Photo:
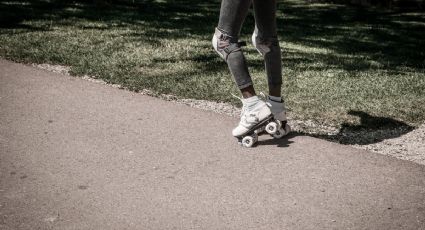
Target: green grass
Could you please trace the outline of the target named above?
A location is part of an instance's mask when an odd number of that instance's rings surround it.
[[[131,1],[100,8],[80,1],[10,1],[0,1],[0,56],[17,62],[58,64],[71,66],[72,73],[76,75],[92,75],[111,83],[118,83],[132,90],[150,89],[158,93],[172,94],[181,97],[238,103],[231,95],[237,91],[226,65],[213,51],[210,40],[218,19],[220,2],[187,0],[135,2]],[[279,3],[278,20],[279,36],[283,53],[284,83],[283,93],[292,118],[303,120],[312,120],[329,125],[340,126],[345,124],[371,126],[356,115],[359,111],[384,121],[398,120],[397,124],[419,125],[425,121],[425,13],[369,10],[334,4],[314,4],[299,0],[285,0]],[[244,49],[257,90],[267,92],[267,86],[262,59],[251,45]],[[251,13],[246,20],[241,34],[242,40],[249,41],[253,28],[253,17]]]

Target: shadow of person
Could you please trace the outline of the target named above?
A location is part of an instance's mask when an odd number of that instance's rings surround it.
[[[263,145],[274,145],[278,147],[289,147],[290,145],[291,144],[295,142],[290,140],[291,139],[295,137],[301,135],[303,135],[297,132],[292,132],[285,136],[279,139],[272,138],[258,141],[257,144],[258,146]],[[268,134],[263,134],[266,135]]]
[[[344,127],[349,128],[357,129],[358,128],[365,127],[363,128],[377,129],[385,127],[388,128],[395,128],[403,126],[410,126],[405,123],[391,118],[382,117],[378,117],[370,115],[368,113],[361,111],[352,110],[348,112],[349,115],[358,116],[360,119],[360,125],[358,125],[354,126],[346,123],[343,124]]]
[[[413,130],[414,128],[413,126],[409,125],[404,122],[396,120],[392,118],[373,116],[365,112],[361,111],[352,110],[347,113],[350,115],[357,116],[361,119],[359,124],[342,123],[340,131],[334,135],[312,135],[312,136],[336,142],[343,144],[352,144],[365,145],[380,142],[386,139],[396,138]]]
[[[374,116],[362,111],[352,110],[348,112],[349,115],[358,116],[360,120],[359,124],[343,123],[338,133],[336,134],[312,134],[301,131],[294,131],[280,139],[275,139],[271,137],[267,139],[262,139],[257,142],[257,146],[266,145],[274,145],[278,147],[288,147],[295,142],[290,140],[293,138],[299,136],[309,136],[347,145],[365,145],[380,142],[387,139],[396,138],[411,131],[416,128],[403,122],[392,118]]]

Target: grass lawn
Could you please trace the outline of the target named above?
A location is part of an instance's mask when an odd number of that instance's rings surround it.
[[[47,1],[36,0],[28,1],[0,0],[0,56],[7,59],[27,63],[51,63],[71,66],[72,73],[76,75],[88,74],[112,83],[118,83],[132,90],[150,89],[158,93],[172,94],[182,98],[192,98],[239,103],[230,94],[238,92],[225,63],[213,51],[210,40],[218,20],[220,1],[171,0],[153,1],[130,1],[100,8],[86,3],[90,1]],[[349,125],[369,127],[377,125],[367,121],[367,117],[373,117],[384,126],[393,123],[417,126],[425,121],[425,12],[382,11],[374,9],[369,10],[334,4],[314,4],[299,0],[285,0],[279,2],[278,20],[279,36],[283,53],[284,81],[284,93],[291,118],[311,121],[334,126]],[[258,91],[267,92],[267,85],[261,56],[250,45],[244,49]],[[251,13],[246,20],[241,35],[242,40],[249,41],[253,28],[253,17]]]

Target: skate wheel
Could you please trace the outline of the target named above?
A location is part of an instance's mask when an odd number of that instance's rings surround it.
[[[274,122],[269,122],[271,123],[267,124],[266,129],[265,127],[266,132],[272,135],[275,134],[278,129],[278,125]]]
[[[243,146],[248,148],[252,147],[255,142],[255,138],[251,136],[247,136],[242,139],[242,144]]]
[[[282,137],[287,135],[291,130],[290,126],[287,124],[286,123],[285,128],[281,128],[277,130],[275,134],[271,135],[276,139],[278,139],[282,138]]]

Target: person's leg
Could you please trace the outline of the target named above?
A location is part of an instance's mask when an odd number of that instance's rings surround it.
[[[267,74],[269,90],[269,95],[277,97],[281,97],[282,74],[281,59],[281,52],[277,35],[276,22],[276,0],[253,0],[255,20],[256,23],[254,33],[252,37],[252,41],[254,45],[264,58],[266,72]]]
[[[238,126],[232,131],[233,136],[237,137],[241,137],[257,124],[270,116],[271,112],[264,101],[263,101],[256,96],[251,77],[249,73],[246,61],[241,48],[243,44],[238,41],[240,31],[251,4],[251,0],[222,0],[219,22],[212,40],[213,46],[216,51],[226,62],[234,78],[236,83],[242,94],[244,99],[241,99],[243,106],[241,115],[241,119]]]
[[[282,130],[280,130],[282,136],[283,136],[290,132],[290,128],[287,124],[286,110],[285,108],[284,101],[281,96],[282,84],[282,75],[281,52],[277,35],[276,14],[277,3],[276,0],[253,0],[255,23],[255,29],[252,38],[253,44],[259,52],[264,58],[265,67],[267,75],[269,90],[269,96],[267,97],[267,101],[270,106],[271,111],[275,119],[282,121],[283,125]]]
[[[248,98],[252,96],[256,95],[253,86],[251,77],[249,73],[246,61],[241,48],[243,44],[238,41],[240,30],[248,12],[248,10],[251,4],[251,0],[222,0],[219,21],[213,39],[213,45],[218,54],[225,60],[234,79],[244,98]]]

